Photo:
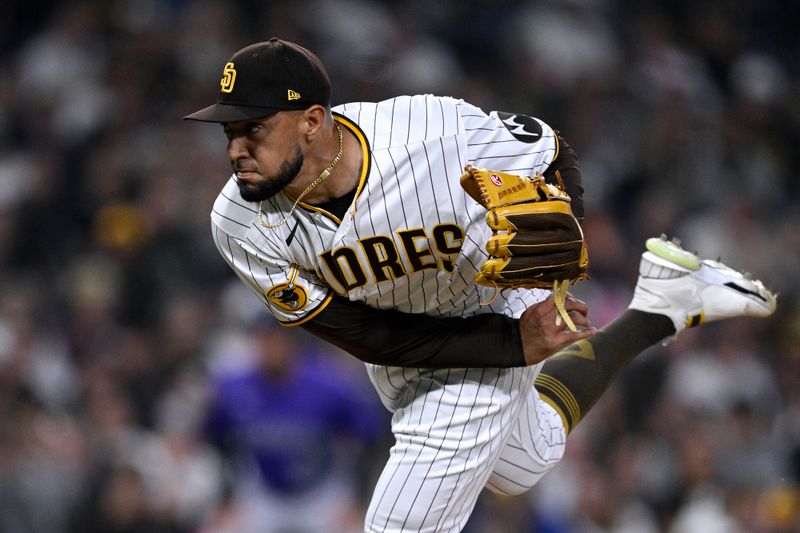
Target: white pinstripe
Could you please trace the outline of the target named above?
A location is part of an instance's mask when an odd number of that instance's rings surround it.
[[[487,487],[497,493],[507,495],[517,495],[525,492],[531,488],[554,466],[559,462],[564,453],[566,442],[566,432],[560,417],[550,405],[540,400],[538,392],[532,387],[523,409],[523,413],[516,419],[512,433],[501,454],[487,483]]]
[[[494,112],[488,115],[464,101],[426,95],[400,97],[378,103],[353,103],[336,108],[341,123],[363,139],[365,147],[365,179],[349,212],[342,220],[301,203],[288,224],[267,231],[256,220],[257,206],[241,200],[234,180],[230,179],[215,203],[212,214],[213,237],[221,254],[246,285],[254,291],[284,325],[302,322],[324,304],[332,291],[377,308],[449,317],[493,312],[515,317],[546,295],[542,290],[504,290],[489,307],[480,305],[492,298],[494,290],[476,286],[472,280],[487,256],[483,247],[490,233],[484,221],[485,211],[462,191],[458,180],[466,164],[531,175],[545,170],[556,153],[554,130],[542,122],[543,137],[532,145],[515,140]],[[377,487],[366,518],[366,532],[458,531],[463,527],[484,484],[508,494],[531,486],[563,453],[564,434],[557,416],[540,401],[531,384],[539,368],[418,370],[367,365],[367,372],[383,404],[394,413],[392,427],[397,440]],[[309,301],[299,309],[289,310],[266,297],[271,288],[287,283],[294,272],[294,283],[305,291]],[[323,256],[325,251],[354,254],[367,281],[357,284],[355,274],[339,279]],[[416,270],[398,232],[422,230],[424,258],[436,264]],[[372,251],[380,261],[389,261],[388,253],[396,251],[402,275],[387,265],[379,272],[370,269],[365,244],[375,237],[391,243],[395,250],[378,247]],[[263,217],[271,224],[287,216],[293,201],[281,193],[265,203]],[[445,224],[452,240],[462,231],[458,254],[447,254],[433,236],[434,228]],[[292,239],[287,239],[296,223],[298,227]],[[455,264],[453,269],[444,268],[449,259]],[[378,281],[381,271],[388,279]]]

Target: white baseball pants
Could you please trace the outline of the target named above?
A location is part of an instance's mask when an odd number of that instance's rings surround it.
[[[566,435],[561,419],[551,407],[540,399],[532,384],[540,366],[508,369],[458,369],[424,370],[378,367],[367,364],[370,377],[384,404],[394,412],[392,427],[396,442],[377,484],[366,516],[365,531],[371,533],[389,533],[458,532],[464,527],[484,486],[495,492],[512,495],[526,492],[563,457]]]

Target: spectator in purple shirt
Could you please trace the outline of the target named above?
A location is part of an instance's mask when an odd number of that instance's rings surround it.
[[[214,377],[207,421],[207,433],[210,440],[222,450],[232,466],[232,496],[229,515],[236,525],[232,529],[243,532],[327,531],[344,533],[358,530],[362,514],[359,477],[365,475],[359,462],[360,450],[379,441],[381,427],[386,427],[382,411],[365,386],[335,355],[319,352],[317,346],[298,343],[295,333],[261,323],[251,331],[255,358],[242,368],[226,371]]]

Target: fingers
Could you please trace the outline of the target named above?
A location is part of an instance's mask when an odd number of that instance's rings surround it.
[[[588,315],[588,305],[581,300],[568,296],[565,301],[565,309],[570,312],[575,311],[580,314],[584,316]],[[569,314],[572,316],[572,313]]]
[[[565,302],[565,308],[574,324],[579,327],[591,327],[588,317],[588,305],[581,300],[568,296]],[[551,294],[544,300],[532,306],[525,311],[524,315],[535,315],[542,318],[552,316],[556,316],[558,312],[556,308],[553,295]],[[561,326],[563,328],[563,321]]]
[[[549,335],[545,332],[546,328],[542,328],[532,334],[527,334],[523,329],[523,351],[526,364],[531,365],[539,363],[550,357],[565,347],[578,341],[590,338],[598,332],[596,328],[590,327],[585,329],[580,329],[574,332],[566,328]]]
[[[551,356],[563,347],[578,341],[586,339],[594,335],[598,331],[591,324],[588,318],[588,307],[586,303],[578,299],[568,296],[564,307],[573,323],[578,329],[574,332],[570,330],[564,320],[555,320],[558,315],[553,296],[549,297],[525,310],[520,318],[520,331],[522,338],[524,355],[527,364],[535,364]]]
[[[579,327],[590,328],[591,324],[589,320],[586,312],[581,312],[574,310],[568,312],[569,315],[575,326]]]
[[[589,327],[573,332],[569,329],[565,329],[560,332],[553,338],[554,342],[558,347],[559,349],[580,340],[586,339],[592,337],[597,331],[597,329],[593,327]]]
[[[565,309],[568,311],[576,311],[585,316],[588,312],[588,305],[583,301],[568,295],[565,301]],[[549,294],[547,298],[536,304],[535,304],[530,308],[537,308],[543,313],[547,313],[555,309],[555,303],[553,294]]]

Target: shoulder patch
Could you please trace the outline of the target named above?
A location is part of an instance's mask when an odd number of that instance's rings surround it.
[[[511,134],[519,141],[527,143],[534,143],[541,139],[543,131],[540,123],[532,117],[525,115],[498,111],[497,115]]]
[[[306,291],[302,287],[289,283],[283,283],[273,287],[265,292],[269,301],[286,311],[295,312],[304,308],[308,302],[308,297]]]

